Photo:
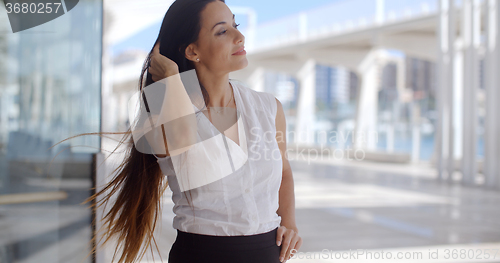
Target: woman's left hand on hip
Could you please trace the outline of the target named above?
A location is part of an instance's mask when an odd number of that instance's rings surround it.
[[[280,246],[281,244],[280,262],[284,262],[292,257],[298,250],[302,244],[302,238],[298,234],[296,230],[289,228],[284,227],[286,226],[279,226],[277,233],[277,245]]]

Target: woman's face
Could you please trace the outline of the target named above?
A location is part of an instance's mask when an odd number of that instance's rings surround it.
[[[244,68],[249,64],[246,55],[233,55],[244,46],[245,38],[241,32],[237,29],[237,25],[234,19],[234,16],[226,4],[220,1],[214,1],[207,4],[201,15],[201,27],[197,43],[191,44],[186,51],[186,57],[195,62],[195,67],[204,67],[213,72],[219,74],[224,74]],[[199,63],[195,60],[199,57]]]

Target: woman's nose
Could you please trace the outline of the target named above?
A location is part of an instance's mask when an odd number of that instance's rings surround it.
[[[240,35],[238,35],[236,43],[238,44],[240,43],[244,43],[245,37],[242,33],[238,31],[238,34]]]

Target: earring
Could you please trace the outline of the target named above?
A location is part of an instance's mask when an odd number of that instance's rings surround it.
[[[199,58],[197,58],[197,61],[199,61]]]

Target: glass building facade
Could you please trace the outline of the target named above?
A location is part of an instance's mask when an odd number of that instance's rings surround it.
[[[89,135],[73,138],[55,146],[59,142],[77,134],[100,131],[101,99],[102,0],[82,0],[72,8],[63,5],[65,14],[41,25],[15,33],[12,32],[4,2],[0,2],[0,263],[21,262],[93,262],[92,254],[87,257],[92,247],[91,240],[93,233],[91,210],[82,202],[92,194],[94,172],[93,157],[100,149],[100,136]]]

